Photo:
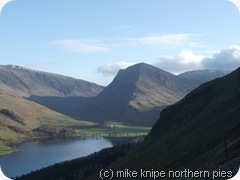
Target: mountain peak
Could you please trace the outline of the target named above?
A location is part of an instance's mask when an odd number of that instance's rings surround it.
[[[158,71],[162,71],[167,72],[163,70],[156,67],[152,65],[150,65],[146,63],[142,63],[144,62],[140,63],[139,63],[131,66],[125,69],[127,71],[131,71],[138,70],[139,72],[150,71],[156,70]],[[122,71],[124,71],[123,69]]]
[[[140,63],[138,63],[127,68],[128,69],[132,69],[137,68],[140,69],[138,68],[151,67],[155,67],[153,66],[143,62]]]
[[[174,103],[182,98],[189,92],[197,86],[190,80],[180,77],[178,77],[172,74],[162,70],[154,66],[144,63],[140,63],[129,67],[124,70],[120,70],[114,79],[97,97],[98,98],[88,105],[86,112],[83,113],[83,118],[90,118],[96,120],[109,121],[107,120],[124,121],[138,123],[143,122],[151,124],[156,120],[160,111],[166,106]]]

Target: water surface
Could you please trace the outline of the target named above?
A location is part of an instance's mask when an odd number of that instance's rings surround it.
[[[88,139],[62,139],[40,140],[26,142],[22,144],[17,147],[18,151],[11,154],[10,155],[0,156],[0,162],[1,168],[5,175],[9,177],[14,177],[19,176],[23,174],[29,173],[32,171],[57,163],[81,157],[88,155],[94,152],[100,151],[102,149],[113,146],[113,143],[109,139],[105,138],[90,138]]]

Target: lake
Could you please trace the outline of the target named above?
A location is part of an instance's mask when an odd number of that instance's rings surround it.
[[[4,173],[7,177],[14,177],[29,173],[32,171],[57,163],[85,156],[101,150],[102,149],[109,147],[129,141],[129,138],[89,138],[87,139],[59,139],[43,140],[39,140],[27,142],[21,144],[17,147],[18,151],[11,154],[10,155],[0,156],[0,162],[1,168]]]

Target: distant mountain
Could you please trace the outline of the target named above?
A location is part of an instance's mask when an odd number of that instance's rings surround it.
[[[3,84],[16,91],[20,92],[24,96],[28,96],[32,95],[37,96],[54,96],[61,97],[78,96],[85,97],[92,96],[96,96],[103,88],[102,86],[82,80],[76,79],[69,77],[61,75],[54,74],[33,70],[13,65],[0,65],[0,84]]]
[[[183,77],[179,77],[153,66],[143,63],[142,63],[131,66],[124,70],[120,70],[112,82],[95,98],[90,101],[86,106],[82,108],[80,113],[82,118],[97,121],[118,121],[130,123],[145,123],[152,124],[157,118],[161,109],[180,100],[188,93],[195,88],[199,84]]]
[[[180,101],[175,104],[168,107],[162,111],[159,119],[153,127],[150,133],[140,147],[128,155],[111,169],[141,169],[172,170],[182,170],[186,169],[195,170],[216,170],[227,171],[231,170],[235,171],[239,169],[240,157],[240,110],[240,67],[237,70],[224,77],[205,83],[190,93]]]
[[[200,84],[222,77],[230,73],[230,71],[216,70],[196,70],[194,71],[189,71],[179,74],[178,76],[187,78],[197,82]]]
[[[49,136],[46,132],[54,134],[70,124],[81,125],[82,121],[78,121],[66,116],[61,111],[57,112],[57,108],[63,109],[68,112],[73,110],[70,109],[73,107],[77,108],[73,102],[84,103],[84,101],[80,101],[78,100],[96,96],[103,88],[103,87],[93,83],[64,76],[32,70],[20,67],[18,66],[9,65],[5,66],[0,66],[0,145],[9,145],[36,137]],[[90,122],[83,122],[83,124],[87,124]],[[65,128],[66,132],[70,130]],[[54,128],[50,129],[52,125]]]

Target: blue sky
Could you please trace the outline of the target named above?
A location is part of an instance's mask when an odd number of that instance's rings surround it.
[[[109,84],[120,68],[125,68],[136,63],[144,62],[176,74],[189,70],[200,69],[219,69],[228,70],[237,68],[240,64],[240,14],[236,6],[226,0],[127,0],[33,0],[15,0],[4,6],[0,15],[0,65],[12,64],[43,71],[66,75],[104,85]]]

